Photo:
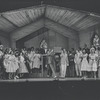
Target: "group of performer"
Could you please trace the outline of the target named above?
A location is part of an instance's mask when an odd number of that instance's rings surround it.
[[[65,77],[66,75],[66,70],[67,72],[67,76],[69,72],[69,76],[76,77],[74,76],[81,77],[86,78],[86,77],[90,78],[94,78],[99,77],[100,79],[100,53],[99,38],[98,36],[97,33],[93,39],[93,44],[90,49],[88,48],[86,44],[85,44],[84,48],[81,49],[80,47],[79,49],[75,51],[74,48],[70,51],[68,52],[65,51],[65,49],[63,49],[61,55],[60,54],[61,58],[61,68],[60,66],[61,72],[61,77]]]
[[[37,48],[32,47],[27,49],[26,47],[25,49],[25,47],[20,50],[16,49],[15,50],[10,48],[6,48],[5,50],[3,45],[0,45],[0,77],[4,79],[12,79],[23,78],[30,77],[30,74],[37,73],[41,72],[42,68],[40,67],[43,67],[43,71],[46,70],[47,70],[47,77],[52,77],[52,74],[54,75],[53,77],[55,77],[56,76],[54,70],[53,65],[50,63],[54,62],[51,60],[53,60],[51,56],[53,51],[54,50],[48,49],[50,50],[46,49],[48,50],[41,48],[43,47]],[[43,40],[41,44],[46,45],[45,41]]]
[[[32,72],[32,69],[37,68],[41,67],[40,66],[40,56],[37,51],[36,49],[36,51],[32,51],[33,49],[32,47],[31,50],[25,51],[27,50],[23,49],[19,52],[18,50],[13,50],[10,48],[6,49],[3,53],[2,46],[1,44],[0,51],[0,58],[1,56],[0,60],[1,60],[0,62],[1,72],[3,71],[4,74],[4,71],[6,75],[4,76],[7,76],[7,79],[13,79],[20,78],[29,73],[30,73],[30,69],[29,71],[30,68]],[[34,63],[31,62],[35,61],[34,62]],[[34,54],[34,58],[33,56]]]
[[[47,77],[82,77],[87,78],[85,77],[94,78],[100,77],[100,51],[99,42],[98,44],[99,38],[96,36],[95,36],[92,47],[89,49],[85,43],[85,48],[80,48],[76,50],[75,51],[73,47],[70,51],[66,51],[66,49],[62,48],[60,53],[58,54],[55,53],[53,49],[48,49],[47,44],[45,40],[42,41],[39,48],[34,49],[34,47],[28,48],[29,49],[23,48],[20,50],[16,49],[14,50],[10,48],[4,49],[3,45],[0,45],[0,77],[4,79],[11,79],[22,78],[28,76],[33,73],[37,73],[41,72],[41,68],[42,68],[44,69],[42,70],[47,72]]]
[[[95,49],[93,46],[92,48],[88,49],[89,48],[84,48],[81,50],[82,49],[76,50],[76,52],[74,57],[74,61],[73,62],[75,65],[76,76],[80,77],[84,77],[84,78],[88,77],[89,78],[93,78],[100,77],[100,68],[99,70],[100,64],[100,48]]]

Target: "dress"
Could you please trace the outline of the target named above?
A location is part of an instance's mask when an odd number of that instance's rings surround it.
[[[96,54],[89,54],[89,59],[90,57],[89,61],[89,65],[91,69],[91,71],[97,71],[97,63],[96,58],[99,56]]]
[[[33,68],[38,68],[39,70],[41,62],[40,61],[40,54],[34,54],[33,63],[32,69]]]
[[[7,54],[4,56],[4,60],[3,63],[4,67],[6,70],[7,73],[8,71],[9,67],[8,69],[9,65],[9,54]]]
[[[20,60],[19,67],[19,73],[28,73],[28,70],[25,64],[25,60],[23,56],[20,56]]]
[[[8,54],[6,55],[5,56],[4,65],[6,69],[7,74],[8,73],[15,73],[18,68],[19,68],[18,63],[16,60],[17,60],[15,56],[13,55]]]
[[[18,57],[15,57],[14,55],[14,63],[13,61],[14,65],[13,70],[15,73],[19,68],[19,64]]]
[[[82,59],[83,57],[81,64],[81,71],[87,71],[89,66],[87,59],[88,54],[86,53],[87,54],[82,54]]]

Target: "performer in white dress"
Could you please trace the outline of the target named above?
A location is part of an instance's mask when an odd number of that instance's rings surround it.
[[[25,64],[25,60],[23,54],[21,52],[20,54],[19,61],[20,59],[19,67],[19,71],[20,77],[23,77],[24,74],[29,72],[28,71],[28,70]]]
[[[60,70],[61,77],[65,77],[66,75],[67,66],[69,66],[68,57],[68,56],[65,49],[62,49],[61,56],[60,54],[61,59],[61,63]]]
[[[97,62],[98,56],[95,52],[95,48],[91,48],[90,50],[89,59],[89,65],[91,69],[92,75],[92,77],[96,78],[97,66]]]
[[[10,79],[14,79],[16,72],[19,67],[18,65],[18,61],[15,56],[12,50],[10,50],[8,55],[7,53],[5,56],[4,65],[6,69],[7,74],[8,72],[9,78]]]
[[[85,79],[87,76],[87,69],[89,65],[87,59],[88,55],[85,50],[84,48],[82,52],[82,56],[81,69],[82,75]]]
[[[15,56],[12,50],[11,54],[10,58],[11,56],[11,62],[12,60],[11,64],[12,62],[12,69],[13,71],[11,72],[16,73],[17,69],[19,68],[18,64],[18,60]]]
[[[34,63],[33,64],[33,68],[39,69],[40,67],[41,61],[40,63],[40,59],[41,55],[37,52],[39,51],[37,49],[36,51],[33,58]]]
[[[76,49],[75,59],[74,57],[75,67],[77,77],[80,77],[81,75],[81,62],[82,58],[81,60],[82,52],[77,50]]]
[[[19,60],[17,56],[16,58],[14,54],[14,76],[13,76],[15,80],[18,76],[17,77],[17,72],[19,68]]]

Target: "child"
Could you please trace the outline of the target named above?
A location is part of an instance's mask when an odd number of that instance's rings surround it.
[[[82,56],[81,69],[82,77],[85,78],[87,77],[87,69],[89,65],[87,59],[88,55],[85,50],[84,48],[82,52]]]
[[[19,60],[19,70],[20,78],[21,78],[26,74],[28,73],[28,70],[25,64],[25,61],[23,53],[20,53]]]
[[[40,57],[41,57],[38,51],[38,49],[36,49],[36,51],[33,57],[33,65],[32,67],[37,73],[40,68]]]
[[[9,53],[10,54],[5,55],[4,66],[5,64],[6,71],[8,74],[8,78],[10,79],[14,79],[16,72],[16,71],[19,67],[16,61],[15,55],[14,54],[12,50],[10,48]]]
[[[18,60],[15,56],[13,51],[11,49],[9,59],[10,62],[9,67],[11,69],[9,69],[11,73],[11,79],[14,79],[16,75],[16,72],[19,67],[18,64]]]
[[[89,59],[89,65],[91,69],[91,73],[93,78],[96,78],[97,66],[97,60],[98,56],[95,52],[95,48],[92,47],[90,50]]]

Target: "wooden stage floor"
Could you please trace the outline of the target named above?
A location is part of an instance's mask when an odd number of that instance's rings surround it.
[[[70,81],[100,81],[100,78],[83,78],[85,79],[81,78],[27,78],[25,79],[18,79],[4,80],[0,80],[0,84],[2,82],[13,82],[11,83],[18,82],[46,82],[51,81],[49,82],[56,81],[63,81],[61,82],[67,81],[65,82]]]

